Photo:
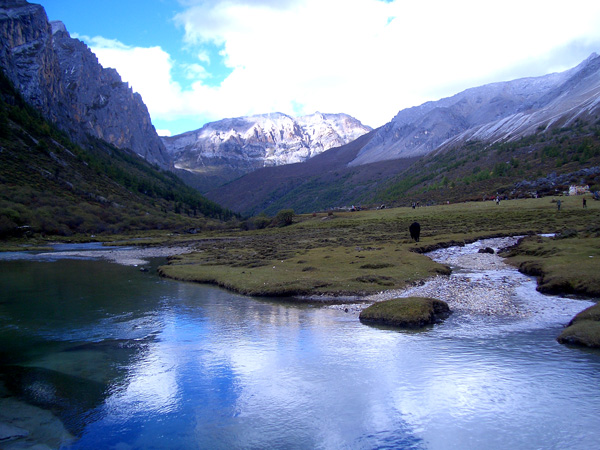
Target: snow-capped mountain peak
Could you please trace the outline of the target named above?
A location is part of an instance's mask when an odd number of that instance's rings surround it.
[[[280,113],[273,113],[226,119],[206,124],[202,128],[175,136],[162,138],[168,151],[174,159],[175,167],[193,172],[230,173],[218,181],[223,181],[266,166],[274,166],[302,162],[331,148],[346,144],[372,130],[356,119],[346,114],[325,114],[316,112],[308,116],[294,117]]]

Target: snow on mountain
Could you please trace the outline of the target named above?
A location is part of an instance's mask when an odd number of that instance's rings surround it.
[[[598,105],[598,95],[600,71],[600,58],[594,54],[578,66],[564,72],[537,77],[490,84],[466,90],[451,97],[400,111],[393,120],[379,129],[374,137],[349,165],[354,166],[381,161],[425,155],[443,146],[473,139],[491,141],[514,139],[536,132],[539,127],[546,127],[566,115],[573,118]]]
[[[280,113],[275,113],[227,119],[207,124],[200,129],[175,136],[162,138],[167,150],[173,157],[176,168],[203,174],[222,173],[224,178],[230,178],[267,166],[274,166],[302,162],[331,148],[340,146],[352,141],[372,129],[347,114],[323,114],[318,112],[311,115],[296,118]]]
[[[528,110],[516,113],[497,121],[492,121],[479,126],[470,128],[445,142],[444,147],[471,140],[485,141],[490,143],[515,141],[523,137],[554,126],[568,127],[578,119],[584,119],[588,116],[600,111],[600,57],[594,54],[576,68],[568,72],[571,76],[562,84],[552,90],[539,100]]]

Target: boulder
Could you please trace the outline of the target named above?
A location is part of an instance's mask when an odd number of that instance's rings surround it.
[[[419,297],[409,297],[407,298],[400,298],[379,302],[372,305],[362,311],[359,317],[361,322],[368,324],[376,324],[404,328],[419,328],[439,322],[448,317],[451,313],[447,303],[438,299]]]

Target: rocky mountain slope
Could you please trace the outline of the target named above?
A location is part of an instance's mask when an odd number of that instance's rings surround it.
[[[133,92],[114,69],[104,69],[87,46],[79,40],[70,37],[63,24],[59,22],[49,23],[43,7],[23,0],[0,0],[0,65],[8,78],[29,103],[41,111],[43,115],[77,142],[83,145],[89,136],[104,140],[122,149],[130,149],[147,160],[164,168],[171,167],[170,159],[152,124],[148,111],[139,94]]]
[[[346,144],[372,130],[352,117],[344,114],[326,114],[318,113],[296,118],[280,113],[227,119],[207,124],[200,129],[171,137],[162,137],[163,141],[177,168],[198,174],[205,180],[205,187],[218,185],[260,168],[302,162],[332,148]]]
[[[564,186],[557,184],[549,188],[522,181],[542,179],[555,171],[575,183],[596,183],[596,171],[578,175],[582,169],[596,167],[600,162],[600,57],[594,54],[578,66],[565,72],[472,88],[449,98],[401,111],[390,123],[368,134],[369,139],[358,140],[347,146],[325,152],[332,155],[350,147],[352,151],[334,165],[317,164],[321,157],[285,168],[275,167],[254,172],[208,193],[210,198],[234,210],[249,214],[291,207],[304,212],[358,203],[428,201],[479,199],[497,192],[506,192],[510,195],[527,195],[532,192],[544,193],[561,192]],[[531,186],[527,190],[518,187]]]
[[[549,90],[540,89],[544,94],[535,103],[526,105],[527,108],[496,121],[491,121],[479,126],[472,127],[445,142],[445,146],[451,146],[469,141],[502,142],[510,142],[558,126],[565,128],[572,126],[578,120],[587,121],[596,114],[600,107],[600,57],[594,53],[585,61],[575,68],[563,73],[553,75],[556,81],[563,80],[560,84]]]
[[[495,83],[466,90],[451,97],[400,111],[389,123],[380,128],[369,144],[363,148],[355,160],[349,164],[355,166],[379,161],[424,155],[439,148],[444,144],[449,145],[474,139],[495,142],[503,140],[518,139],[555,123],[560,117],[567,116],[569,121],[586,114],[597,105],[600,82],[598,75],[599,57],[594,54],[576,67],[561,73],[555,73],[540,77],[518,79],[512,81]]]

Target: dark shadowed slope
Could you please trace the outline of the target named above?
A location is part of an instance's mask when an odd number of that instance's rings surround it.
[[[389,161],[350,168],[346,166],[370,140],[376,131],[372,131],[349,144],[329,150],[303,163],[260,169],[208,193],[207,197],[228,208],[246,215],[252,215],[261,212],[272,214],[283,208],[291,208],[298,212],[309,212],[344,205],[359,204],[374,191],[381,181],[387,179],[404,170],[414,162],[416,158]]]

